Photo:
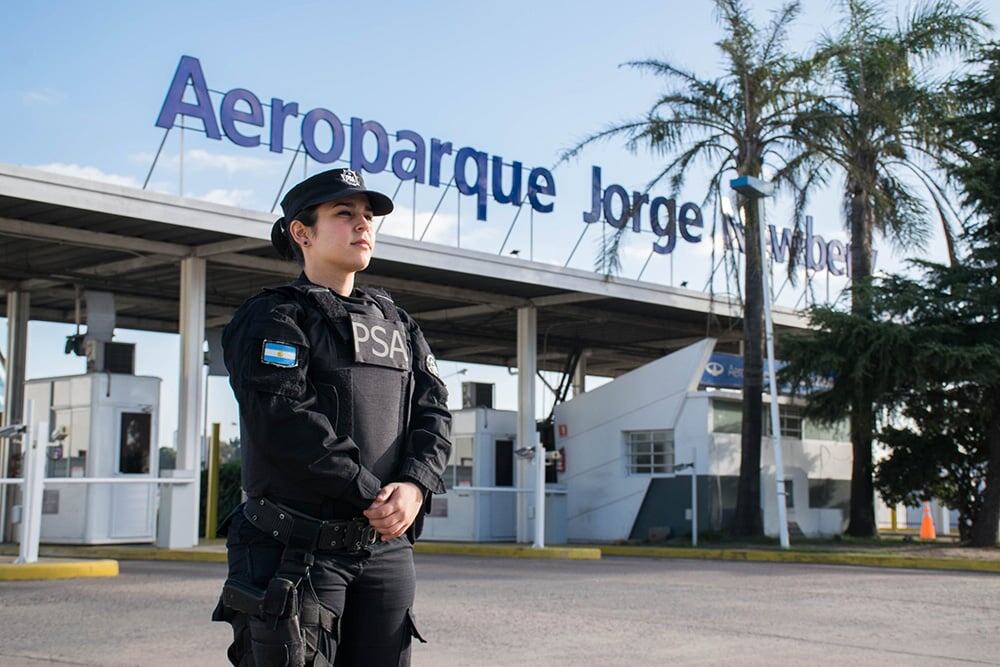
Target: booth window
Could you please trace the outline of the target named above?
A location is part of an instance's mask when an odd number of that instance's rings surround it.
[[[451,454],[451,460],[445,471],[443,478],[446,488],[450,489],[455,487],[472,486],[473,458],[472,454],[474,439],[468,436],[459,436],[454,438],[453,448]]]
[[[119,464],[119,472],[123,474],[148,474],[150,470],[151,430],[151,415],[146,413],[122,412],[120,423]]]
[[[624,433],[627,459],[626,463],[628,473],[637,475],[648,474],[670,474],[674,472],[674,443],[672,430],[648,430],[644,431],[629,431]]]

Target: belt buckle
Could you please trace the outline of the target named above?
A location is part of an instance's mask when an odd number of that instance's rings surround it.
[[[358,551],[365,547],[372,545],[377,541],[378,533],[373,527],[363,520],[354,520],[351,539],[354,552]]]

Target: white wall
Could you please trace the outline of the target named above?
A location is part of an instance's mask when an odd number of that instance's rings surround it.
[[[691,415],[679,420],[688,392],[696,388],[715,341],[707,339],[622,375],[614,381],[557,406],[555,412],[557,447],[566,449],[566,472],[560,477],[567,490],[567,535],[570,540],[614,540],[628,537],[649,484],[649,476],[629,476],[626,472],[622,431],[633,430],[679,428],[684,441],[678,446],[676,460],[680,463],[692,446],[704,441],[708,407],[692,411]],[[566,436],[560,436],[560,427],[566,427]]]

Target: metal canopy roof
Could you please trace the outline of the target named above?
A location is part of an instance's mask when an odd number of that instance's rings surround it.
[[[207,326],[223,326],[241,302],[265,286],[280,284],[299,272],[294,264],[276,259],[268,241],[272,215],[68,177],[11,165],[0,165],[0,285],[4,290],[23,289],[31,291],[31,319],[74,323],[76,287],[114,292],[118,326],[143,330],[174,332],[178,331],[179,259],[193,255],[207,259]],[[708,335],[720,338],[717,350],[736,350],[741,333],[739,307],[697,291],[619,278],[520,259],[383,235],[378,238],[375,260],[357,282],[385,287],[418,320],[438,358],[462,362],[516,366],[516,307],[534,304],[538,307],[538,369],[561,371],[574,348],[589,349],[587,373],[614,377]],[[806,320],[789,309],[774,308],[777,330],[805,328]]]

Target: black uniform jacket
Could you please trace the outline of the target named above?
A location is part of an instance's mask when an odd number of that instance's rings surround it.
[[[451,448],[447,391],[419,326],[383,289],[358,288],[347,298],[310,282],[303,276],[288,286],[265,290],[241,305],[223,334],[224,359],[240,409],[243,486],[249,497],[268,496],[321,518],[352,518],[368,507],[382,486],[392,481],[413,481],[425,490],[425,497],[446,491],[441,479]]]

